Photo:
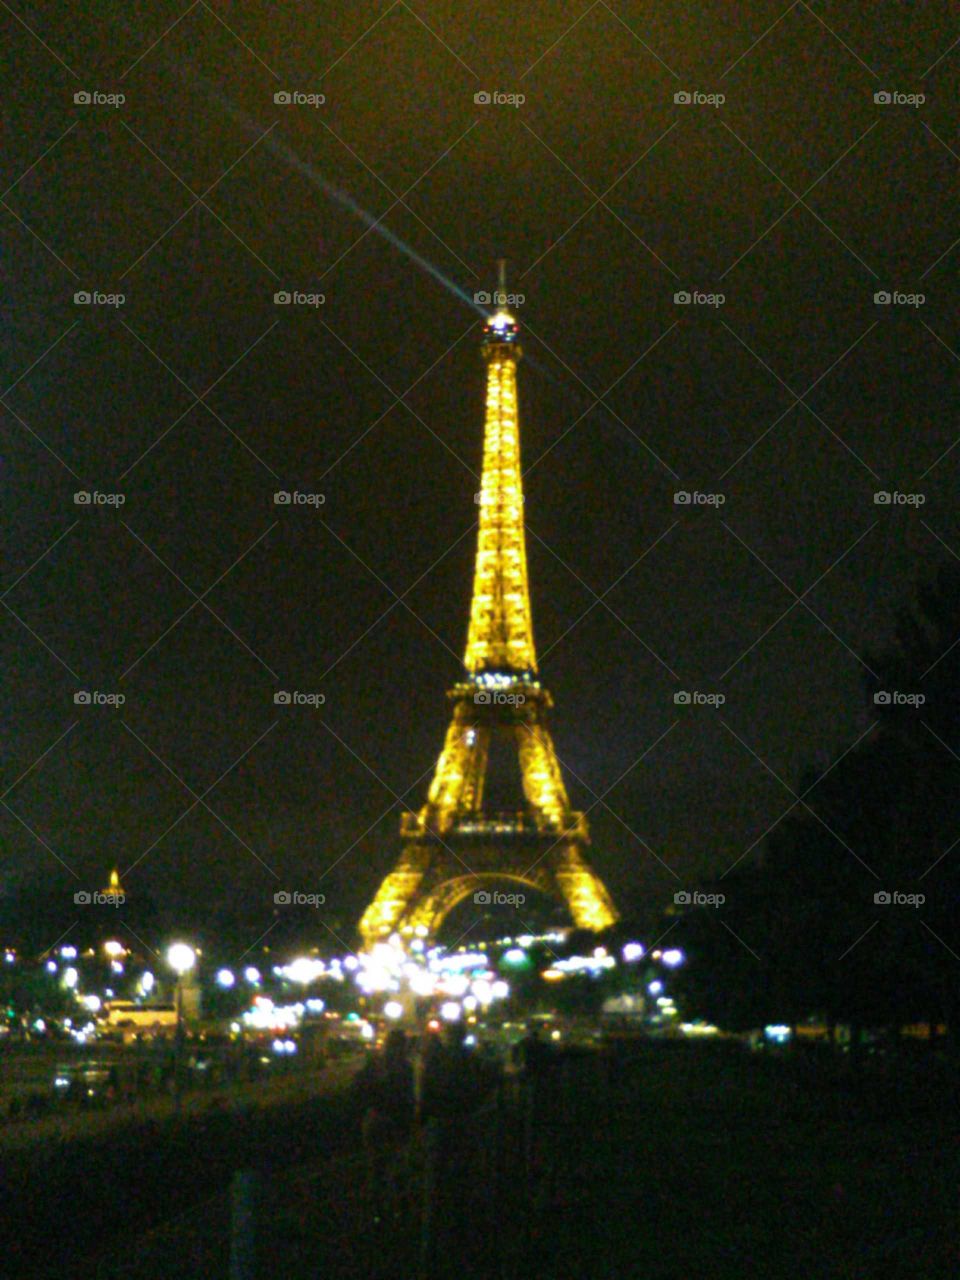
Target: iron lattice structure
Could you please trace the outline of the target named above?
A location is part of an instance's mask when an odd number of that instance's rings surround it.
[[[502,308],[485,324],[482,347],[487,372],[483,471],[479,502],[479,528],[469,628],[464,661],[465,679],[448,692],[454,710],[424,807],[401,815],[402,854],[361,919],[360,932],[366,947],[394,933],[434,937],[447,914],[467,896],[483,892],[487,883],[510,880],[564,902],[576,926],[599,930],[615,922],[617,914],[607,890],[588,862],[589,830],[585,815],[572,809],[546,721],[553,699],[540,682],[534,644],[526,558],[516,368],[521,354],[517,322]],[[516,751],[522,788],[522,806],[510,812],[490,812],[483,803],[491,743],[506,739]]]

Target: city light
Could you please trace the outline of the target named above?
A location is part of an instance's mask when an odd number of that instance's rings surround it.
[[[675,967],[681,964],[685,958],[683,952],[678,949],[671,949],[663,952],[662,957],[662,963],[669,967]]]
[[[642,945],[636,942],[632,942],[625,944],[622,950],[622,956],[624,961],[630,963],[642,958],[644,954],[644,949]]]
[[[306,985],[316,981],[325,974],[326,966],[322,960],[306,957],[296,959],[289,964],[276,970],[281,976],[298,983]]]
[[[393,1020],[399,1019],[403,1014],[403,1008],[402,1004],[396,1001],[389,1001],[384,1005],[383,1012],[386,1017]]]
[[[225,968],[221,968],[216,975],[216,981],[221,988],[228,989],[234,986],[235,982],[235,977],[231,970]]]
[[[194,966],[196,959],[196,951],[186,943],[174,943],[167,949],[167,962],[180,978]]]

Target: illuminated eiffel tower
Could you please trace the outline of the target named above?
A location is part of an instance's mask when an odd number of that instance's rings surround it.
[[[469,630],[464,661],[465,678],[448,692],[454,710],[424,807],[401,815],[402,854],[359,922],[364,946],[394,934],[434,937],[448,913],[471,894],[483,905],[494,883],[512,882],[564,902],[575,925],[597,931],[615,922],[617,914],[607,890],[586,859],[589,835],[585,814],[572,810],[546,721],[553,700],[539,680],[533,636],[526,560],[516,378],[520,350],[518,324],[504,305],[484,325],[482,347],[487,373],[483,474],[479,500],[479,530]],[[522,785],[523,807],[509,812],[488,812],[483,803],[491,747],[494,740],[506,740],[517,752]],[[501,263],[499,301],[505,300],[505,276]]]

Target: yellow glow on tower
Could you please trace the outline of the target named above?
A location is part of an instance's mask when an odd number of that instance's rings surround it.
[[[487,364],[487,383],[483,465],[479,510],[479,529],[470,620],[464,663],[468,672],[496,671],[537,672],[532,625],[526,557],[516,378],[520,348],[506,339],[515,335],[516,321],[505,311],[492,318],[483,351]]]
[[[454,711],[423,808],[401,815],[403,854],[361,919],[360,931],[366,947],[394,933],[435,935],[447,914],[486,879],[507,878],[564,901],[576,926],[601,931],[619,918],[610,896],[585,856],[590,840],[586,815],[572,810],[546,719],[553,700],[539,681],[533,635],[526,555],[517,391],[518,327],[514,317],[503,308],[485,324],[482,351],[486,364],[486,409],[474,583],[464,663],[466,679],[449,691]],[[493,814],[484,807],[484,788],[491,743],[495,737],[508,740],[517,752],[522,786],[522,810]]]

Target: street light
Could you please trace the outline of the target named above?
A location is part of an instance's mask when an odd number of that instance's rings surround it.
[[[196,954],[193,948],[184,943],[174,943],[169,948],[167,954],[167,962],[177,975],[176,992],[176,1015],[174,1071],[174,1090],[175,1106],[179,1110],[181,1098],[181,1065],[183,1038],[182,999],[182,978],[195,964]]]

